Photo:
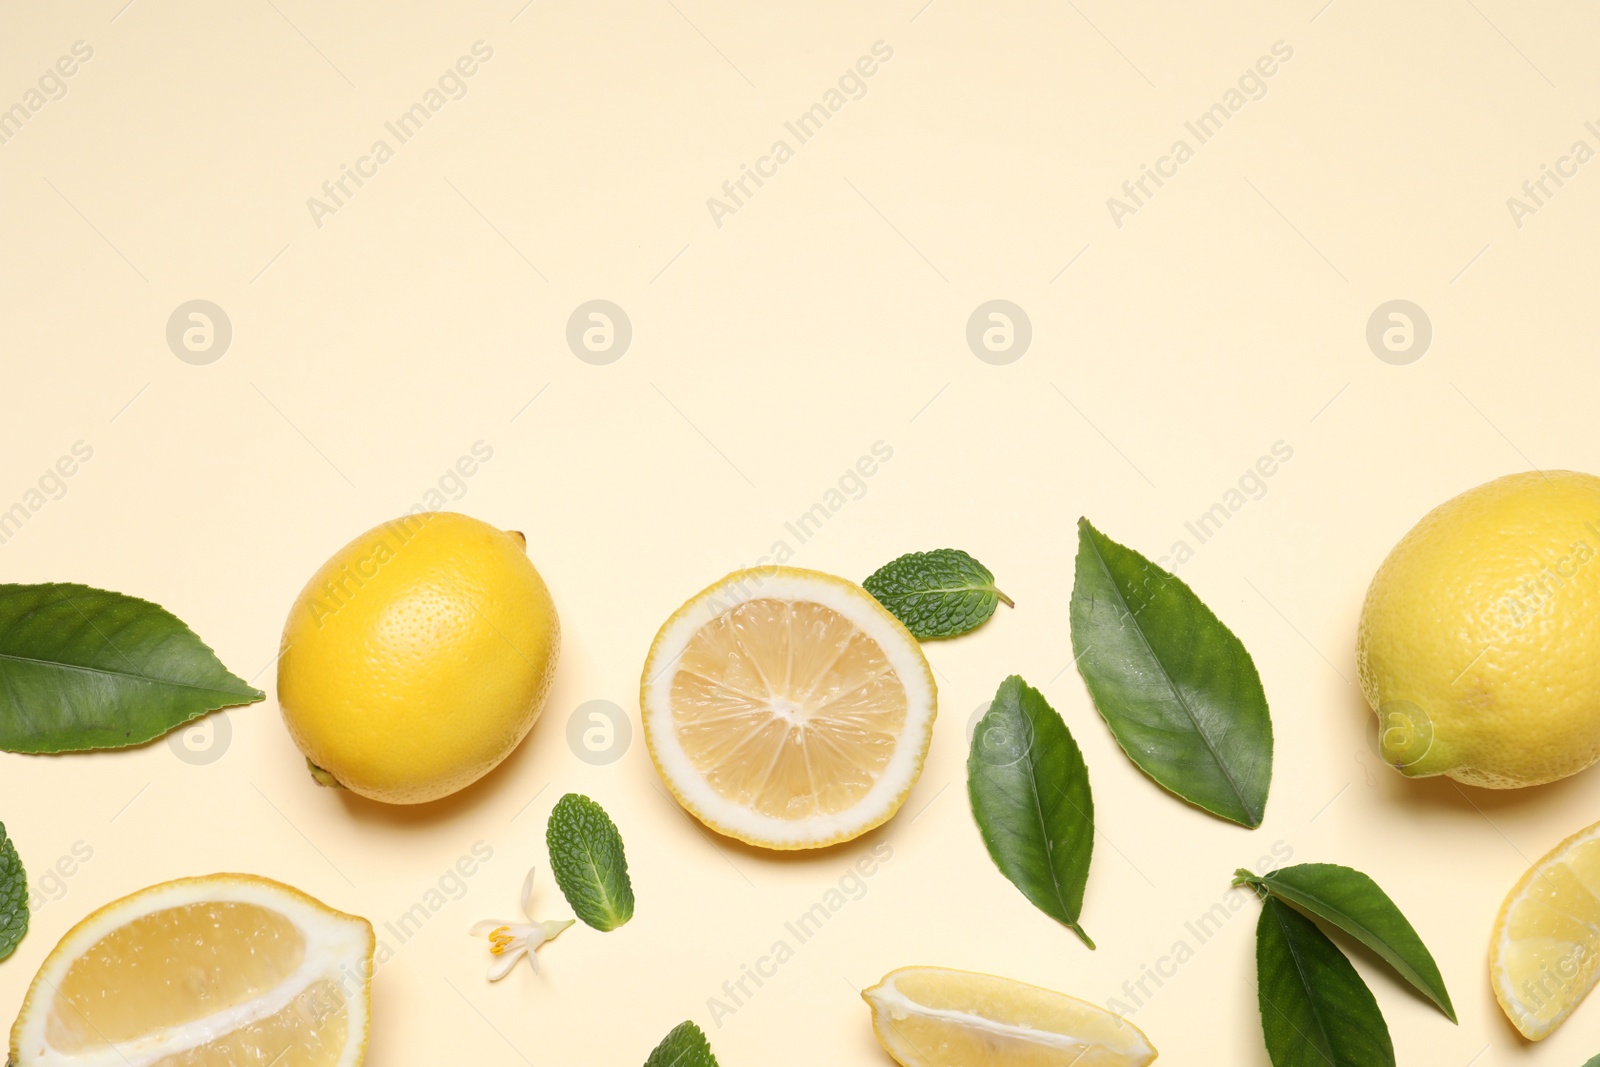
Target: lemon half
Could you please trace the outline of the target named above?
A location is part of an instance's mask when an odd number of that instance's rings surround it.
[[[10,1055],[16,1067],[228,1067],[244,1063],[291,1067],[358,1067],[367,1047],[374,934],[367,920],[341,913],[285,885],[249,875],[221,874],[159,884],[107,905],[75,926],[45,960],[27,995],[11,1034]]]
[[[936,713],[936,685],[918,643],[898,620],[856,583],[815,571],[777,567],[736,572],[698,593],[665,622],[650,649],[641,684],[642,725],[651,756],[667,787],[685,808],[714,830],[749,843],[775,849],[811,848],[849,840],[887,821],[898,809],[921,773]]]
[[[1497,919],[1490,943],[1490,975],[1494,993],[1506,1015],[1525,1037],[1537,1041],[1555,1031],[1600,980],[1600,826],[1599,822],[1568,838],[1532,866],[1507,896]]]
[[[861,995],[873,1009],[873,1026],[881,1046],[903,1067],[971,1067],[982,1064],[1005,1064],[1020,1067],[1143,1067],[1157,1058],[1157,1052],[1143,1032],[1119,1016],[1086,1001],[1027,984],[990,975],[933,967],[907,967],[892,972]]]

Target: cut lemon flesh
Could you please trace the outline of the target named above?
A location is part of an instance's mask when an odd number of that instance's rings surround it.
[[[11,1035],[10,1055],[18,1067],[358,1067],[365,1054],[374,935],[368,922],[333,910],[287,886],[246,875],[217,875],[163,883],[109,904],[74,927],[47,958],[28,993]]]
[[[1598,823],[1568,838],[1535,864],[1514,887],[1503,904],[1490,941],[1490,976],[1495,995],[1509,1019],[1526,1038],[1537,1041],[1555,1031],[1600,980],[1600,827]]]
[[[766,568],[732,574],[691,599],[661,627],[647,660],[640,689],[644,731],[652,758],[668,787],[689,811],[719,832],[764,847],[787,849],[816,847],[854,838],[892,817],[920,775],[936,711],[935,681],[914,637],[860,585],[830,575],[791,568]]]
[[[896,970],[861,995],[872,1008],[874,1030],[882,1047],[903,1067],[1144,1067],[1158,1055],[1146,1036],[1126,1020],[1086,1001],[1004,978],[936,967],[910,967]]]

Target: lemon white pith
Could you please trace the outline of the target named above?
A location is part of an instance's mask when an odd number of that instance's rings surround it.
[[[1144,1067],[1158,1056],[1145,1034],[1123,1018],[1086,1001],[1031,985],[990,975],[933,967],[905,967],[886,975],[882,982],[861,994],[873,1010],[873,1026],[881,1046],[904,1067],[974,1067],[981,1064],[1005,1064],[1017,1067]]]
[[[1538,1041],[1558,1028],[1600,980],[1600,826],[1599,822],[1570,837],[1533,865],[1507,896],[1498,916],[1490,944],[1490,976],[1495,995],[1506,1015],[1526,1038]]]
[[[692,598],[662,626],[646,660],[641,686],[643,728],[650,754],[667,786],[688,810],[720,833],[766,847],[784,849],[817,847],[856,837],[892,817],[920,775],[936,712],[936,687],[921,648],[902,624],[857,584],[820,572],[781,567],[735,572]]]
[[[289,887],[254,876],[225,874],[161,883],[105,906],[76,925],[49,955],[29,991],[11,1034],[10,1055],[17,1067],[231,1067],[236,1064],[271,1064],[275,1067],[358,1067],[367,1045],[374,934],[366,920],[340,913]]]

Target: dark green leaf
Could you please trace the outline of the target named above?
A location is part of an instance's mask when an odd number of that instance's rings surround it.
[[[1093,804],[1084,758],[1064,722],[1039,692],[1014,675],[1002,682],[993,702],[975,729],[968,760],[969,799],[981,836],[997,868],[1036,906],[1073,930],[1092,949],[1094,944],[1078,923],[1091,859],[1094,835]]]
[[[644,1067],[718,1067],[717,1061],[710,1048],[706,1036],[693,1021],[685,1021],[673,1029],[652,1052]]]
[[[1157,783],[1196,806],[1249,828],[1261,825],[1271,779],[1273,734],[1265,696],[1253,660],[1238,639],[1183,583],[1136,552],[1113,542],[1080,518],[1075,582],[1071,600],[1071,638],[1077,663],[1095,705],[1128,756]]]
[[[11,752],[44,753],[123,747],[149,741],[208,711],[262,700],[265,695],[229,672],[186,625],[158,605],[125,595],[74,584],[0,585],[0,748]]]
[[[1390,964],[1403,978],[1434,1002],[1454,1023],[1456,1016],[1438,966],[1418,935],[1396,905],[1370,877],[1351,868],[1329,864],[1301,864],[1257,876],[1246,870],[1237,871],[1236,885],[1253,884],[1315,918],[1323,919],[1360,941]]]
[[[1258,993],[1265,1042],[1273,1067],[1395,1067],[1395,1057],[1387,1026],[1370,990],[1336,945],[1308,918],[1271,896],[1265,898],[1257,932]]]
[[[25,934],[29,923],[29,910],[27,877],[22,863],[13,843],[8,837],[4,825],[0,823],[0,960],[10,957]]]
[[[904,555],[878,569],[863,582],[864,588],[889,610],[919,639],[950,637],[971,631],[990,618],[1001,601],[1012,607],[1012,601],[994,585],[994,575],[970,554],[953,548]]]
[[[1583,1067],[1600,1067],[1600,1054],[1588,1060]]]
[[[556,881],[580,920],[600,931],[615,930],[633,917],[635,903],[621,836],[607,813],[589,797],[568,793],[554,806],[547,825],[547,844]]]

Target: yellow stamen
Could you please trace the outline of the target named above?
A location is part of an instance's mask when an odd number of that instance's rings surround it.
[[[490,951],[494,955],[501,955],[511,943],[513,939],[509,933],[509,927],[503,926],[491,932],[488,937],[491,943]]]

